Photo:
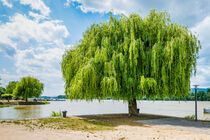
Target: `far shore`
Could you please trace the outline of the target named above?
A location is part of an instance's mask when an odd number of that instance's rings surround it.
[[[201,139],[205,140],[210,139],[210,133],[204,133],[210,131],[210,122],[193,121],[189,121],[185,119],[154,115],[142,114],[138,117],[134,117],[130,118],[127,114],[111,114],[107,115],[93,115],[62,118],[45,118],[41,119],[0,121],[0,132],[1,140],[14,139],[19,140],[28,139],[30,136],[30,140],[65,140],[69,139],[73,140],[88,139],[109,139],[124,140],[131,139],[129,140],[146,139],[156,139],[160,140],[165,139],[175,140],[179,139],[182,140]],[[169,118],[172,123],[167,125],[161,123]],[[148,122],[151,120],[153,122],[157,122],[161,124],[156,125],[145,123],[144,122]],[[171,124],[171,128],[167,126]]]
[[[9,102],[6,100],[0,100],[0,106],[2,106],[3,108],[3,106],[18,105],[38,105],[49,104],[49,102],[45,101],[34,101],[30,100],[27,102],[23,100],[10,100]]]

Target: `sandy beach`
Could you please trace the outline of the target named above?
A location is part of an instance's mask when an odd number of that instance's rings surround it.
[[[176,129],[176,125],[174,128],[170,127],[161,126],[142,123],[140,122],[135,122],[141,124],[139,125],[122,125],[116,126],[114,130],[94,131],[88,131],[66,130],[61,130],[45,128],[40,128],[42,129],[37,128],[32,130],[22,125],[10,124],[0,124],[0,139],[3,140],[28,140],[26,139],[35,140],[81,140],[85,139],[94,140],[140,140],[138,139],[145,140],[152,140],[156,139],[161,140],[208,140],[210,139],[210,135],[208,133],[204,133],[197,131],[191,131],[191,128],[183,130],[178,128],[179,129]],[[207,130],[210,129],[210,128],[206,128]]]

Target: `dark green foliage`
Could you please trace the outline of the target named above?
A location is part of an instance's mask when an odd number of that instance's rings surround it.
[[[66,99],[66,95],[58,95],[57,98],[60,99]]]
[[[0,87],[0,95],[3,94],[7,93],[6,92],[6,89],[2,87]]]
[[[42,84],[38,79],[31,77],[26,77],[22,78],[20,82],[18,82],[14,91],[14,92],[15,97],[22,97],[26,99],[27,102],[27,98],[35,97],[39,97],[42,93],[44,88],[43,82]]]
[[[167,98],[169,97],[163,98],[155,98],[155,100],[159,100],[170,101],[194,101],[195,99],[195,93],[189,93],[188,96],[184,97],[177,97]],[[203,91],[198,91],[197,96],[197,100],[200,101],[210,101],[210,92],[207,93]],[[143,97],[143,100],[147,100],[147,98],[145,97]]]
[[[1,98],[1,95],[6,93],[6,89],[0,86],[0,96]],[[1,77],[0,79],[0,84],[1,86]]]
[[[16,87],[16,83],[17,85],[18,81],[12,81],[10,82],[9,82],[6,88],[6,93],[11,94],[13,94],[13,91]]]
[[[207,91],[207,93],[210,93],[210,88],[208,88]]]
[[[210,101],[210,92],[207,92],[207,93],[203,91],[198,91],[197,94],[197,100],[200,101]],[[191,93],[187,98],[187,100],[195,100],[195,93]]]
[[[9,103],[10,98],[11,100],[13,96],[12,94],[2,94],[2,96],[0,97],[7,99]]]
[[[11,94],[3,94],[2,97],[5,98],[12,98],[14,96]]]
[[[118,19],[110,16],[110,21],[99,24],[94,24],[85,32],[82,40],[74,49],[65,51],[61,65],[64,81],[65,79],[65,92],[68,98],[73,99],[82,99],[91,100],[96,98],[100,100],[100,99],[108,97],[130,101],[134,99],[140,99],[144,97],[148,99],[158,97],[162,98],[167,97],[183,97],[187,96],[190,89],[190,79],[191,75],[196,73],[196,61],[198,57],[198,52],[201,47],[199,42],[187,27],[179,25],[170,21],[169,15],[165,12],[156,12],[153,9],[150,14],[144,18],[143,18],[136,14],[132,14],[128,17],[122,16]]]
[[[206,97],[206,93],[204,91],[200,91],[197,93],[197,97],[199,101],[204,101],[204,100]]]

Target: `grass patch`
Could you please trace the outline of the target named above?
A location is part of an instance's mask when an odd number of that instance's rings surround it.
[[[52,111],[51,116],[54,117],[61,117],[61,111],[58,112]]]
[[[11,124],[22,125],[31,129],[40,128],[44,128],[59,129],[72,130],[89,131],[106,130],[110,130],[114,128],[108,124],[105,124],[105,122],[98,122],[89,120],[89,121],[86,120],[82,118],[72,117],[70,118],[48,118],[33,120],[29,120],[11,121],[1,121],[1,123]]]
[[[50,104],[50,102],[44,101],[41,102],[44,104]]]
[[[61,129],[70,130],[89,131],[95,131],[110,130],[114,130],[116,126],[122,125],[139,126],[145,126],[144,124],[140,123],[136,123],[136,120],[155,119],[159,118],[163,118],[164,117],[149,115],[145,115],[141,114],[140,117],[129,118],[127,114],[122,114],[118,115],[105,115],[85,116],[76,117],[58,118],[50,118],[36,119],[30,120],[2,121],[0,123],[8,123],[8,124],[12,123],[18,125],[23,125],[31,129],[40,128],[44,128]]]
[[[183,117],[186,119],[195,120],[195,115],[193,115],[189,116],[191,115]]]
[[[9,107],[9,105],[0,105],[0,108]]]

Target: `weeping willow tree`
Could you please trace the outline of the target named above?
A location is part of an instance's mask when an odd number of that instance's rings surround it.
[[[83,38],[77,46],[73,49],[67,50],[63,56],[62,63],[61,62],[62,71],[65,82],[65,92],[68,98],[73,99],[86,99],[84,100],[101,99],[107,97],[111,97],[115,99],[128,101],[129,114],[134,115],[138,113],[136,99],[140,99],[143,97],[150,98],[179,97],[185,97],[190,89],[190,79],[191,75],[196,73],[196,61],[198,57],[198,52],[201,47],[199,42],[196,37],[187,27],[179,25],[171,21],[169,15],[165,12],[157,12],[153,9],[149,15],[143,18],[136,14],[133,14],[128,17],[124,16],[117,18],[110,15],[110,20],[99,24],[94,24],[84,33]]]
[[[14,96],[17,97],[21,97],[25,98],[26,102],[28,102],[28,98],[35,97],[39,97],[42,93],[44,89],[44,84],[42,83],[37,79],[33,77],[29,77],[31,76],[27,77],[23,77],[20,82],[17,83],[15,89],[13,91]]]

